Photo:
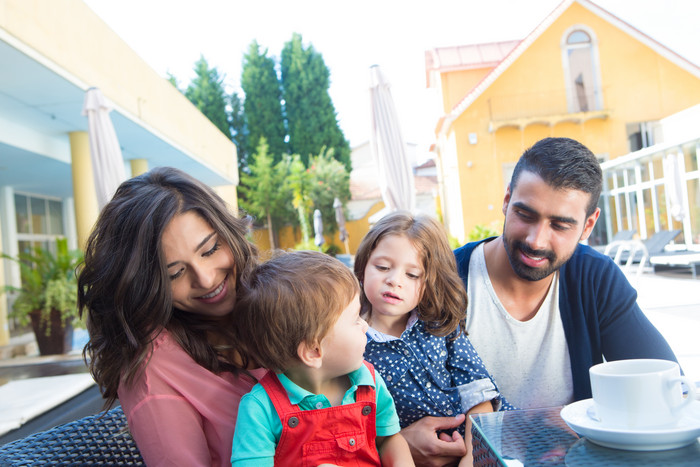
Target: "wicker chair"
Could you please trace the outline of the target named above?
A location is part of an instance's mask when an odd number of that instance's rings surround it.
[[[145,465],[133,439],[128,431],[126,419],[120,406],[103,413],[93,415],[40,432],[19,440],[0,446],[0,466],[77,465]]]

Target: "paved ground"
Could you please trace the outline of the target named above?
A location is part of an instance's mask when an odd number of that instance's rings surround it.
[[[50,357],[31,357],[17,358],[10,360],[0,361],[0,386],[12,381],[32,378],[83,373],[87,373],[87,368],[81,357],[77,355],[58,355]]]
[[[640,276],[634,275],[628,276],[632,285],[636,287],[639,295],[638,302],[649,319],[665,337],[673,349],[686,375],[694,381],[700,382],[700,279],[693,280],[688,273],[678,273],[666,272],[657,274],[645,273]]]

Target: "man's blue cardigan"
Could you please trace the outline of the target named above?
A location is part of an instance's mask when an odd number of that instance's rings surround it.
[[[559,289],[559,307],[570,356],[575,400],[591,398],[589,367],[606,360],[613,360],[637,358],[652,358],[678,361],[665,339],[646,317],[636,303],[637,294],[620,269],[610,258],[585,245],[579,244],[571,258],[560,268]],[[459,274],[467,287],[470,256],[475,246],[490,239],[469,243],[455,250]]]

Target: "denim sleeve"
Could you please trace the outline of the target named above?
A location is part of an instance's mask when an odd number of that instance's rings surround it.
[[[456,339],[452,339],[453,335],[447,338],[448,357],[447,366],[460,395],[463,411],[466,412],[476,405],[486,401],[493,401],[495,410],[509,410],[514,409],[498,391],[496,384],[486,368],[478,354],[465,334],[461,333]]]

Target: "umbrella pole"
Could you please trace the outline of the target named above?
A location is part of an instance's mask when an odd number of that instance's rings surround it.
[[[344,243],[345,249],[346,254],[350,255],[349,244],[348,240],[347,239],[343,241],[345,242]]]

